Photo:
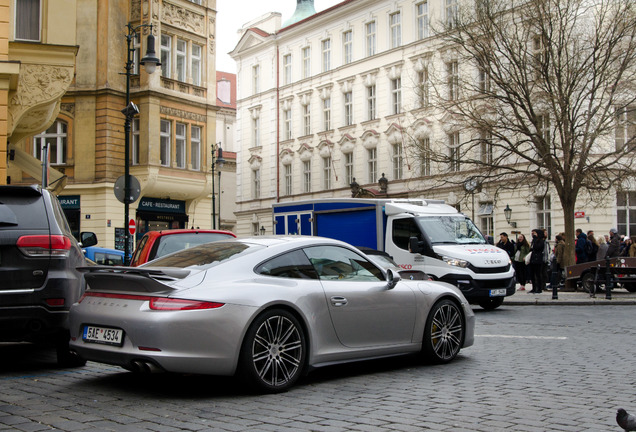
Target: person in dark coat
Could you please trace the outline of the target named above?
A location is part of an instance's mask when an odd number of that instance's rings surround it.
[[[575,245],[576,263],[579,264],[584,263],[588,261],[588,257],[585,248],[587,240],[587,234],[583,233],[581,229],[576,229],[576,237],[577,239]]]
[[[495,245],[498,247],[506,251],[511,259],[514,257],[515,251],[515,247],[514,243],[510,240],[506,232],[502,232],[500,235],[500,241]]]
[[[545,243],[544,232],[540,227],[539,229],[532,230],[531,256],[530,261],[530,266],[532,277],[532,283],[533,289],[527,293],[537,294],[542,292],[545,288],[546,284],[546,280],[545,276],[546,272],[546,264],[544,256]]]
[[[610,239],[607,254],[610,258],[619,256],[620,250],[620,237],[616,228],[610,228]]]

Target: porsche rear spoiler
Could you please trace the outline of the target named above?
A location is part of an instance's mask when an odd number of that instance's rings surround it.
[[[90,290],[101,291],[138,292],[152,293],[165,292],[169,292],[175,289],[161,282],[169,282],[184,278],[189,275],[192,271],[176,268],[162,268],[158,267],[150,268],[107,266],[89,266],[85,267],[77,267],[78,271],[85,273],[85,278]]]

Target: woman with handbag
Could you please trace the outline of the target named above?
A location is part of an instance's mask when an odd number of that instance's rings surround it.
[[[529,256],[530,250],[530,246],[523,234],[517,236],[517,241],[515,245],[515,253],[513,259],[513,263],[516,273],[517,281],[520,285],[519,290],[525,290],[525,284],[528,279],[527,274],[526,256]]]

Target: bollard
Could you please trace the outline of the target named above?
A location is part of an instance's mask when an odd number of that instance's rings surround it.
[[[558,296],[557,285],[558,284],[554,283],[552,285],[552,300],[558,300]]]
[[[611,276],[610,269],[610,260],[609,255],[606,259],[605,279],[606,293],[606,297],[604,297],[608,300],[612,300],[611,291],[612,288],[610,280]]]

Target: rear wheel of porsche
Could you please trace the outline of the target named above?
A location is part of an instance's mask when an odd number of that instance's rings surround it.
[[[423,353],[426,359],[434,363],[445,363],[449,362],[455,358],[459,352],[464,342],[466,328],[466,324],[464,316],[459,306],[451,300],[445,299],[435,304],[428,315],[423,342]]]
[[[266,311],[254,321],[247,332],[241,351],[239,372],[248,383],[258,390],[270,393],[285,391],[295,384],[302,372],[306,357],[306,339],[300,324],[293,314],[281,309]]]

